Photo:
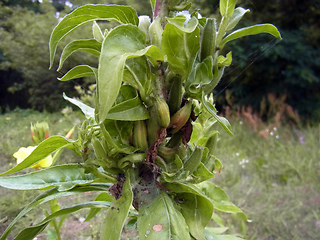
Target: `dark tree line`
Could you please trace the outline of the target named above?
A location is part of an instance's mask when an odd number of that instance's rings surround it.
[[[238,0],[241,5],[251,10],[239,27],[248,25],[252,23],[273,23],[281,30],[283,41],[279,41],[261,35],[232,42],[228,48],[233,52],[234,60],[231,68],[215,92],[220,110],[227,104],[225,96],[226,88],[232,96],[234,103],[240,105],[251,105],[259,112],[260,101],[269,93],[273,93],[279,96],[285,94],[287,98],[286,102],[296,109],[304,119],[316,121],[320,120],[320,54],[319,45],[320,31],[318,21],[320,17],[320,0],[309,0],[303,1],[291,0],[250,1]],[[59,110],[64,103],[61,96],[62,91],[72,94],[76,94],[73,89],[75,82],[61,84],[55,79],[61,75],[53,70],[48,71],[48,40],[52,29],[57,22],[56,11],[61,16],[72,10],[66,4],[66,0],[41,1],[21,0],[0,0],[0,104],[2,111],[16,107],[30,107],[40,110],[46,109],[53,111]],[[70,0],[74,7],[86,3],[106,3],[133,4],[140,14],[150,14],[150,9],[146,7],[150,1],[98,0]],[[219,5],[219,0],[193,0],[195,7],[204,15],[210,14],[214,17]],[[97,60],[87,55],[79,54],[70,59],[68,64],[74,65],[84,57],[94,65]],[[73,34],[83,34],[83,32],[91,32],[89,24],[85,30]],[[90,35],[81,37],[86,38]],[[91,81],[87,79],[83,81]]]

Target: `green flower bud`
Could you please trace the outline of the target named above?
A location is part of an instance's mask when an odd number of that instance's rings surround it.
[[[170,132],[174,133],[178,132],[187,122],[190,116],[192,109],[192,102],[188,102],[185,106],[182,107],[179,111],[175,113],[171,119],[169,127],[170,128],[173,130]]]

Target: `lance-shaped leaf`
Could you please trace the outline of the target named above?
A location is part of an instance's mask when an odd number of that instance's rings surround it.
[[[2,240],[6,239],[8,235],[11,231],[15,224],[24,216],[29,212],[35,208],[53,199],[57,199],[59,198],[90,191],[107,191],[110,186],[110,184],[106,183],[97,183],[87,186],[77,186],[74,188],[68,191],[60,192],[55,188],[49,190],[41,194],[37,197],[31,202],[16,216],[14,220],[12,220],[0,238],[0,240]]]
[[[226,193],[220,188],[211,182],[206,181],[206,182],[199,184],[199,186],[206,196],[210,199],[213,204],[214,208],[218,210],[219,211],[229,213],[236,213],[241,214],[243,218],[247,220],[246,216],[245,215],[241,209],[236,206],[231,202],[230,201]]]
[[[191,234],[195,239],[200,240],[206,240],[204,232],[205,228],[211,219],[212,214],[213,210],[213,206],[208,199],[195,194],[187,193],[183,193],[185,194],[180,194],[178,198],[180,203],[181,211],[184,217],[189,228]]]
[[[94,119],[94,108],[91,107],[85,104],[78,100],[73,98],[67,97],[65,93],[63,93],[63,98],[68,101],[80,108],[82,112],[83,112],[87,119],[91,118]]]
[[[139,211],[138,223],[139,239],[142,240],[146,239],[155,240],[162,239],[183,240],[187,240],[191,239],[188,227],[184,218],[180,211],[175,207],[171,199],[166,193],[163,192],[154,199],[152,203],[146,206],[142,207]]]
[[[93,34],[94,39],[101,43],[102,43],[102,42],[104,39],[104,35],[101,30],[100,26],[98,25],[96,21],[94,21],[93,24],[92,28]]]
[[[126,173],[126,179],[123,186],[121,194],[121,196],[119,199],[112,203],[112,207],[109,209],[107,213],[104,221],[102,225],[101,234],[101,239],[106,240],[116,240],[120,239],[121,233],[126,219],[129,213],[130,207],[132,203],[133,199],[133,193],[131,189],[130,180],[130,175]]]
[[[34,149],[32,153],[20,163],[11,169],[5,172],[0,174],[0,176],[14,173],[29,167],[33,165],[39,161],[43,159],[51,153],[59,149],[64,148],[68,148],[74,150],[74,141],[61,136],[53,136],[48,138],[39,144],[36,149]]]
[[[52,66],[57,45],[61,39],[80,26],[85,23],[96,20],[101,20],[116,21],[120,23],[130,23],[136,25],[138,25],[139,20],[136,11],[132,8],[127,6],[107,5],[85,5],[78,8],[69,14],[64,17],[54,29],[51,35],[49,44],[50,50],[50,67]]]
[[[138,96],[137,96],[133,98],[122,102],[118,104],[117,104],[111,108],[106,118],[112,120],[131,121],[144,120],[149,118],[149,114],[141,100],[140,100]],[[94,118],[94,108],[91,107],[87,105],[76,99],[67,97],[64,93],[63,95],[64,99],[65,99],[77,106],[78,106],[88,119],[91,118],[95,119]]]
[[[228,25],[226,29],[226,31],[232,30],[239,22],[242,18],[247,12],[251,12],[250,11],[249,9],[245,9],[241,7],[239,7],[235,9],[234,12],[229,20]]]
[[[145,47],[145,35],[138,27],[131,25],[122,25],[113,29],[107,36],[103,42],[101,52],[98,71],[98,99],[99,97],[98,105],[99,123],[105,120],[109,111],[117,98],[123,78],[123,75],[126,59],[138,57],[145,55],[151,57],[152,59],[163,60],[163,57],[158,47],[154,46]]]
[[[233,13],[235,8],[236,0],[220,0],[220,14],[224,17],[231,17]]]
[[[200,31],[198,27],[194,28],[193,32],[189,32],[191,28],[186,27],[184,28],[178,28],[176,24],[167,23],[165,28],[162,39],[162,49],[166,55],[169,67],[173,72],[182,76],[183,80],[186,80],[191,70],[196,55],[199,50],[200,46],[200,42],[199,37]]]
[[[94,181],[95,179],[93,175],[89,173],[85,173],[85,169],[77,164],[66,165],[56,166],[49,168],[37,171],[22,175],[16,176],[4,177],[0,177],[0,186],[11,189],[20,190],[31,190],[46,189],[50,187],[58,187],[58,191],[65,191],[71,189],[77,185],[82,185],[90,183]]]
[[[274,25],[270,24],[258,24],[256,25],[244,28],[239,29],[233,32],[224,38],[221,42],[219,47],[220,47],[221,50],[225,45],[227,43],[231,41],[245,36],[254,35],[262,33],[267,33],[272,35],[277,38],[281,39],[281,35],[277,28]]]
[[[156,2],[156,0],[150,0],[151,8],[152,6],[152,11],[154,11]]]
[[[78,65],[67,72],[62,78],[58,78],[58,80],[62,81],[66,81],[83,77],[94,76],[98,75],[97,74],[97,69],[87,65]]]
[[[177,201],[180,207],[181,207],[181,211],[184,217],[189,228],[190,232],[194,238],[199,239],[204,239],[204,228],[209,222],[211,218],[213,211],[213,206],[209,199],[196,187],[190,184],[174,183],[169,183],[165,185],[168,189],[177,194]]]
[[[123,102],[112,107],[106,117],[106,119],[116,120],[129,121],[133,121],[144,120],[149,118],[149,114],[141,100],[140,100],[138,96],[134,98]]]
[[[95,201],[105,201],[110,202],[114,201],[114,197],[107,193],[107,192],[103,192],[101,193],[96,197]],[[90,220],[95,216],[96,216],[101,209],[102,208],[92,208],[88,214],[85,220],[85,221],[89,221]]]
[[[101,43],[94,39],[87,39],[83,40],[77,40],[73,41],[67,45],[66,45],[61,54],[58,70],[57,68],[57,72],[58,71],[61,69],[66,59],[72,54],[79,51],[84,51],[92,54],[99,57],[101,48]]]
[[[226,131],[230,136],[233,136],[232,130],[229,121],[225,118],[217,115],[217,111],[213,105],[208,101],[205,99],[205,95],[203,92],[202,97],[202,102],[207,110],[219,123]]]
[[[62,209],[52,214],[47,217],[42,221],[41,222],[30,227],[26,228],[19,233],[14,239],[15,240],[31,240],[38,234],[43,231],[50,222],[51,221],[56,218],[59,217],[69,214],[70,214],[79,210],[87,208],[107,208],[111,207],[109,202],[101,201],[91,201],[93,202],[88,202],[80,204],[74,205],[74,206]]]

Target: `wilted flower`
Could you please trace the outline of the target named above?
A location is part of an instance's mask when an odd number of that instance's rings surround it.
[[[25,147],[21,147],[18,151],[13,154],[13,158],[14,156],[17,160],[17,164],[21,163],[24,160],[31,154],[36,147],[34,146],[30,146],[26,148]],[[30,167],[33,168],[38,169],[41,168],[47,168],[51,166],[53,162],[53,159],[51,155],[48,155],[48,156],[37,163],[34,165]]]

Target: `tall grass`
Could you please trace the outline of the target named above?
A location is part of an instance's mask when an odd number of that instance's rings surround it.
[[[240,230],[249,239],[284,239],[288,240],[299,239],[320,239],[320,229],[317,223],[320,219],[320,127],[308,127],[298,130],[286,126],[276,129],[270,129],[269,138],[261,138],[252,128],[239,121],[232,123],[235,136],[231,137],[224,133],[222,129],[219,129],[221,133],[216,152],[216,156],[222,161],[224,167],[220,174],[216,174],[214,181],[219,183],[229,195],[232,201],[243,209],[252,222],[245,224],[236,218],[234,222],[229,224],[231,232]],[[0,116],[0,171],[2,172],[10,168],[9,164],[16,164],[12,154],[22,146],[32,145],[30,133],[30,123],[38,121],[48,121],[51,134],[59,134],[64,135],[72,126],[74,117],[67,119],[61,114],[40,113],[28,110],[18,110]],[[0,188],[0,232],[2,232],[7,223],[2,223],[1,220],[6,219],[10,221],[35,194],[30,192],[12,191]],[[67,151],[59,161],[66,162],[76,161],[72,151]],[[37,214],[29,214],[25,222],[38,221]],[[65,223],[74,224],[74,218]],[[91,226],[87,231],[96,231]],[[97,236],[92,232],[92,236]]]
[[[243,230],[249,239],[320,239],[320,229],[317,223],[320,219],[320,140],[320,127],[307,127],[301,130],[285,127],[270,129],[268,139],[261,138],[253,129],[239,121],[232,123],[236,135],[232,137],[222,134],[218,145],[216,154],[224,164],[224,168],[214,181],[219,182],[228,193],[230,197],[237,205],[241,207],[252,221]]]

